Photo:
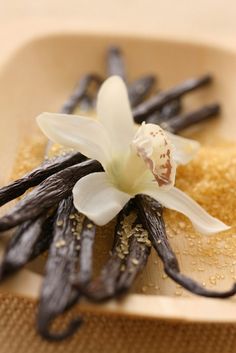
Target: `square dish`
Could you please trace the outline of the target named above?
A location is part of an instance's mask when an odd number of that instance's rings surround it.
[[[125,54],[131,79],[148,72],[154,72],[160,79],[160,83],[163,88],[167,87],[190,76],[200,75],[203,71],[214,73],[215,83],[211,89],[191,95],[186,101],[186,106],[193,107],[214,99],[221,101],[224,108],[222,119],[209,122],[206,129],[201,134],[201,140],[209,140],[209,130],[211,140],[220,136],[233,140],[235,133],[234,115],[236,110],[234,99],[234,90],[236,83],[236,54],[210,47],[171,41],[121,37],[111,37],[75,34],[50,36],[33,41],[20,48],[1,70],[0,83],[1,91],[5,93],[0,98],[0,109],[1,113],[0,126],[1,135],[0,146],[0,159],[2,166],[0,181],[3,185],[9,178],[20,143],[28,136],[38,136],[34,117],[43,110],[56,111],[70,91],[76,81],[83,73],[96,70],[102,74],[104,70],[104,54],[107,46],[114,43],[121,46]],[[85,352],[101,351],[106,352],[132,351],[147,352],[172,352],[204,352],[232,352],[235,341],[235,319],[236,309],[233,300],[222,301],[196,298],[178,298],[168,295],[168,289],[166,295],[157,295],[131,294],[123,300],[96,307],[87,303],[75,309],[85,316],[85,325],[73,339],[56,346],[58,350]],[[19,346],[25,352],[53,351],[55,346],[42,341],[35,333],[33,319],[37,296],[41,281],[41,276],[33,271],[25,270],[3,284],[1,298],[2,322],[6,322],[5,327],[0,335],[0,340],[6,352],[16,352]],[[22,338],[27,332],[27,338],[22,344]],[[217,347],[214,346],[217,331]],[[16,333],[17,339],[9,338]]]

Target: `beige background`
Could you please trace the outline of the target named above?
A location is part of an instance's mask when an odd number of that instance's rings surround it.
[[[70,19],[70,21],[77,22],[80,27],[87,28],[94,28],[98,30],[113,30],[152,34],[172,35],[203,40],[222,41],[230,41],[236,44],[236,4],[235,0],[163,0],[161,1],[155,0],[52,0],[0,0],[0,23],[2,26],[6,22],[11,22],[13,27],[17,19],[29,19],[36,20],[50,18],[60,20]]]

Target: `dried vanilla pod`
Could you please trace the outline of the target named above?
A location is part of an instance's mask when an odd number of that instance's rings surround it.
[[[208,75],[205,75],[198,78],[189,79],[165,91],[163,91],[153,96],[133,109],[133,113],[134,119],[136,123],[142,123],[148,116],[154,112],[159,110],[165,106],[169,102],[182,97],[184,95],[206,85],[210,84],[212,81],[212,76]]]
[[[54,210],[48,210],[37,218],[33,220],[26,221],[19,226],[13,235],[5,251],[0,269],[1,277],[2,278],[20,268],[28,262],[36,257],[46,250],[49,246],[52,238],[52,230],[53,214]],[[63,154],[50,159],[46,159],[41,165],[18,180],[7,186],[0,189],[0,206],[9,201],[21,195],[29,188],[35,186],[52,175],[66,168],[86,160],[84,156],[78,152],[74,152],[72,153],[63,153]],[[80,104],[85,100],[85,94],[92,81],[96,81],[98,85],[100,79],[94,75],[90,74],[83,77],[73,95],[68,100],[61,110],[65,113],[69,112],[77,106],[79,100]]]
[[[123,219],[123,221],[117,220],[117,225],[119,225],[120,223],[121,241],[120,249],[122,250],[122,244],[123,246],[123,252],[125,256],[120,270],[120,274],[117,281],[116,286],[116,295],[122,294],[129,290],[137,276],[142,270],[146,264],[150,253],[151,247],[151,243],[148,237],[148,233],[143,227],[134,203],[132,199],[128,204],[125,209]]]
[[[79,163],[87,159],[83,155],[78,152],[76,153],[69,153],[65,155],[61,155],[56,157],[49,160],[45,160],[41,165],[25,175],[21,178],[4,187],[0,188],[0,206],[1,206],[25,193],[29,188],[36,186],[46,179],[50,176],[66,168]]]
[[[182,109],[182,104],[181,99],[176,99],[174,100],[163,106],[163,107],[160,112],[160,117],[162,121],[165,121],[170,119],[177,115]]]
[[[48,248],[52,239],[52,232],[53,214],[53,210],[49,210],[44,213],[33,220],[26,221],[19,226],[13,235],[6,248],[1,262],[0,271],[0,278],[4,278],[8,275],[25,265],[25,264],[39,255]],[[86,160],[84,156],[78,152],[72,153],[65,153],[50,159],[46,159],[41,165],[18,180],[7,186],[0,189],[0,206],[23,194],[29,188],[37,185],[50,176],[66,168]],[[64,105],[61,111],[65,113],[71,112],[76,106],[78,102],[82,103],[86,97],[85,94],[92,81],[100,82],[100,78],[90,74],[83,77],[73,94]]]
[[[73,93],[66,102],[65,102],[60,111],[60,113],[68,114],[72,114],[77,106],[84,98],[87,102],[87,97],[90,86],[91,86],[94,82],[98,88],[100,86],[102,82],[102,78],[98,75],[94,73],[83,75]]]
[[[31,220],[35,218],[52,207],[56,206],[62,199],[67,197],[71,192],[76,182],[81,178],[90,173],[102,171],[103,169],[99,162],[93,160],[89,160],[67,168],[54,174],[45,180],[31,191],[12,208],[7,214],[0,218],[0,231],[4,231],[14,227],[19,224],[23,223],[24,221]]]
[[[128,85],[128,93],[131,106],[131,107],[135,107],[136,106],[144,100],[151,92],[156,82],[156,79],[154,75],[147,75],[140,78],[139,78],[132,82]]]
[[[98,75],[94,73],[90,73],[82,76],[75,88],[73,92],[65,102],[61,108],[59,112],[59,113],[64,114],[71,114],[75,111],[76,107],[80,104],[83,110],[90,109],[93,105],[95,100],[90,97],[90,91],[92,87],[92,90],[95,83],[96,89],[100,86],[102,82],[102,78]],[[52,142],[48,141],[45,152],[46,156],[47,156],[49,151],[50,151],[52,146]]]
[[[216,116],[220,114],[220,105],[216,103],[208,105],[207,105],[200,108],[194,111],[176,116],[167,121],[164,122],[160,124],[162,128],[169,131],[173,133],[178,133],[178,132],[195,124],[205,121],[210,118]]]
[[[84,217],[84,222],[83,220],[82,227],[80,237],[80,247],[79,266],[79,270],[77,278],[78,283],[83,286],[88,284],[91,279],[92,275],[93,257],[93,247],[95,239],[96,231],[96,227],[94,223],[90,221],[87,217]]]
[[[20,225],[12,236],[5,250],[0,266],[0,278],[1,280],[23,267],[27,263],[35,258],[46,250],[47,250],[51,242],[52,238],[53,223],[54,219],[55,211],[51,211],[53,212],[45,213],[34,220],[27,221]]]
[[[136,212],[132,201],[130,201],[126,207],[118,214],[114,235],[114,241],[111,255],[109,259],[102,269],[101,274],[86,287],[81,289],[86,296],[91,300],[96,301],[102,301],[116,297],[126,292],[130,288],[138,274],[144,267],[150,254],[151,244],[147,237],[147,232],[143,229]]]
[[[126,76],[126,72],[124,62],[122,50],[120,48],[115,46],[112,46],[108,49],[107,54],[107,77],[115,75],[120,76],[126,83],[127,79]]]
[[[127,83],[127,78],[124,60],[123,57],[123,52],[119,47],[113,46],[108,49],[107,54],[107,77],[114,75],[120,76],[127,84],[128,92],[131,106],[134,107],[141,103],[144,99],[151,91],[156,81],[156,77],[153,75],[146,75],[141,77],[137,79],[131,83]]]
[[[148,123],[158,124],[159,125],[169,121],[171,119],[181,112],[182,108],[182,103],[180,99],[176,99],[163,106],[163,108],[159,111],[157,111],[153,113],[145,119],[145,122]]]
[[[72,285],[71,279],[77,271],[79,253],[80,239],[73,233],[73,229],[79,225],[79,217],[75,216],[77,212],[73,205],[73,199],[71,195],[68,198],[61,201],[58,208],[57,215],[54,223],[53,236],[53,240],[49,250],[48,260],[47,260],[44,280],[40,295],[39,305],[37,319],[37,327],[40,334],[48,340],[61,340],[67,338],[75,332],[81,324],[81,319],[77,318],[71,321],[65,331],[61,332],[51,332],[50,328],[52,323],[55,318],[73,306],[79,300],[80,294]]]
[[[56,211],[54,208],[53,210],[49,210],[49,214],[52,214],[46,220],[46,222],[42,225],[42,229],[41,234],[37,241],[34,245],[33,251],[29,260],[31,261],[43,253],[48,250],[52,240],[53,226],[54,220],[56,215]],[[45,216],[44,215],[43,213],[40,217],[41,217]]]
[[[116,289],[119,294],[128,291],[132,285],[138,274],[142,271],[146,264],[150,253],[151,247],[151,243],[148,239],[147,236],[141,237],[141,234],[145,232],[147,233],[142,227],[140,223],[137,223],[135,227],[139,226],[132,237],[130,238],[129,245],[129,253],[126,259],[122,269],[122,273],[119,278],[118,282],[116,286]]]
[[[149,238],[153,246],[157,252],[164,266],[164,270],[167,275],[177,283],[181,285],[182,287],[195,294],[201,296],[215,298],[227,298],[232,296],[236,294],[236,282],[230,290],[219,292],[220,291],[209,290],[203,287],[197,282],[186,276],[180,273],[178,261],[169,243],[166,232],[165,227],[164,221],[162,216],[163,208],[157,201],[147,196],[141,195],[135,196],[135,201],[139,216],[141,220],[143,225],[147,230],[149,234]]]
[[[120,235],[122,231],[122,223],[127,212],[127,207],[121,211],[117,217],[116,228],[115,226],[113,244],[110,256],[107,262],[103,267],[99,276],[96,278],[86,286],[80,285],[80,282],[75,282],[74,285],[80,289],[85,296],[91,300],[99,302],[100,301],[104,301],[110,299],[116,295],[116,286],[117,280],[121,272],[120,272],[124,257],[117,251],[121,245],[121,239]]]
[[[80,102],[79,105],[79,111],[82,115],[85,111],[86,114],[90,109],[95,109],[95,105],[96,101],[93,95],[90,95],[86,94]]]

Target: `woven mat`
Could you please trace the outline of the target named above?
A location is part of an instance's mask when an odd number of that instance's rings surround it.
[[[84,320],[84,324],[75,336],[66,341],[57,343],[50,343],[43,340],[37,335],[35,328],[35,315],[37,308],[37,304],[29,299],[21,298],[12,295],[0,294],[0,353],[7,353],[90,353],[205,353],[232,353],[236,352],[236,325],[228,324],[223,325],[215,324],[207,324],[181,323],[158,320],[134,318],[129,318],[122,316],[108,315],[101,315],[90,312],[82,314]],[[67,320],[73,315],[79,315],[78,307],[73,312],[68,314],[54,324],[56,330],[66,325]]]

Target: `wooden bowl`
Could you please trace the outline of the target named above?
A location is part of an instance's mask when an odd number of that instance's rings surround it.
[[[0,185],[6,184],[9,179],[20,144],[25,138],[39,136],[34,117],[42,111],[56,111],[71,91],[77,79],[84,73],[94,71],[103,74],[105,67],[105,55],[107,47],[112,44],[120,45],[124,52],[130,79],[134,79],[143,74],[155,72],[162,88],[168,87],[187,78],[209,72],[215,76],[214,86],[193,94],[186,99],[186,106],[192,108],[213,101],[220,101],[224,107],[222,118],[205,124],[201,136],[204,141],[210,138],[220,136],[235,140],[236,132],[235,118],[236,112],[236,53],[216,47],[168,40],[96,35],[74,34],[49,35],[26,43],[16,51],[2,68],[0,74],[0,161],[1,165],[0,176]],[[31,268],[22,271],[2,284],[0,288],[0,326],[0,342],[2,353],[31,352],[82,352],[88,353],[92,352],[115,353],[122,352],[158,353],[236,352],[236,306],[234,300],[221,300],[199,298],[194,296],[186,297],[175,297],[171,291],[171,286],[165,285],[161,275],[157,273],[157,280],[162,290],[159,295],[137,294],[133,293],[120,300],[101,305],[95,305],[85,302],[75,309],[73,313],[79,313],[85,318],[85,324],[77,334],[69,340],[56,345],[41,340],[35,332],[34,319],[42,276]],[[59,321],[58,325],[64,324],[64,318]],[[178,246],[182,247],[180,238]],[[224,284],[230,284],[231,279]],[[188,269],[182,266],[183,271]]]

